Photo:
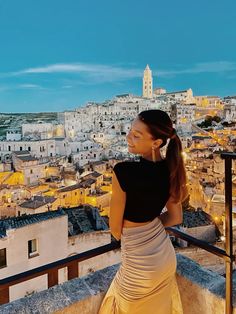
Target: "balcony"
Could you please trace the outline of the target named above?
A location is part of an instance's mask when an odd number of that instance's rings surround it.
[[[103,269],[80,278],[76,278],[59,285],[50,288],[32,295],[1,306],[0,311],[3,314],[16,313],[20,314],[27,313],[34,313],[36,308],[39,313],[45,314],[49,313],[66,314],[78,313],[85,314],[96,314],[104,296],[120,264],[117,264]],[[178,253],[177,258],[178,263],[177,270],[177,280],[181,296],[183,306],[184,314],[220,314],[224,313],[225,303],[225,278],[217,274],[203,268],[198,264],[190,259]],[[234,281],[235,287],[233,292],[234,308],[232,313],[236,314],[236,275]],[[178,308],[175,308],[175,314],[178,314]]]
[[[78,278],[78,263],[90,258],[101,255],[101,258],[112,251],[119,249],[119,243],[113,243],[51,263],[23,273],[0,280],[0,305],[0,313],[34,313],[36,308],[39,313],[70,313],[93,314],[97,313],[100,304],[119,266],[118,264],[113,265],[85,276]],[[204,268],[192,260],[180,254],[177,254],[178,265],[177,268],[177,279],[183,306],[184,314],[236,314],[236,273],[233,274],[233,263],[236,257],[233,255],[232,238],[232,219],[230,219],[232,212],[232,188],[231,165],[232,158],[236,158],[236,154],[223,154],[225,159],[226,168],[225,169],[226,177],[225,181],[226,191],[226,251],[221,249],[187,235],[173,228],[167,228],[169,232],[180,238],[214,254],[224,259],[226,266],[226,278]],[[47,274],[47,285],[48,289],[9,303],[10,287],[19,283]],[[68,270],[68,281],[58,285],[58,270],[66,266]],[[175,314],[180,313],[175,307]]]

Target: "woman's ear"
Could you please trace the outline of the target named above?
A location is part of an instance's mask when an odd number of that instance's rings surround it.
[[[160,147],[163,142],[163,140],[162,139],[158,139],[154,141],[152,146],[155,148],[155,149]]]

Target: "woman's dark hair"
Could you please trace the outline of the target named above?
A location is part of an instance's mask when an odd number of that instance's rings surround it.
[[[143,111],[138,114],[138,118],[144,123],[145,123],[154,139],[162,139],[163,141],[160,147],[166,146],[168,138],[170,140],[166,152],[166,157],[167,163],[170,173],[170,194],[176,202],[182,202],[187,198],[188,194],[186,183],[186,173],[182,153],[182,146],[181,141],[174,128],[173,129],[173,124],[168,114],[164,111],[156,109]]]

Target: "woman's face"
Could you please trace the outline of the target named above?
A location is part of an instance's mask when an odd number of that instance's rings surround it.
[[[160,145],[162,141],[163,140],[154,140],[149,132],[148,128],[145,123],[143,123],[138,117],[133,120],[133,121],[131,125],[131,129],[126,137],[128,145],[128,151],[133,154],[139,154],[144,156],[146,155],[150,155],[152,152],[152,146],[156,145],[157,148]],[[160,142],[160,144],[156,143],[158,141]]]

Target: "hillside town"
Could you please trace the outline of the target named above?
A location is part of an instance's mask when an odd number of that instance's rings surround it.
[[[4,278],[111,242],[112,238],[108,226],[109,209],[112,190],[112,169],[117,162],[139,158],[128,153],[126,139],[132,121],[140,111],[151,109],[160,109],[166,111],[172,119],[183,146],[183,154],[187,171],[189,194],[189,198],[184,207],[184,220],[180,228],[190,234],[212,243],[218,242],[219,246],[224,244],[224,216],[225,208],[224,185],[224,163],[220,156],[221,152],[236,152],[236,96],[221,97],[214,95],[194,95],[191,88],[179,91],[168,91],[161,87],[154,87],[151,68],[147,65],[144,71],[142,96],[127,94],[117,95],[113,98],[102,103],[90,102],[72,111],[57,112],[57,121],[50,122],[40,121],[22,124],[7,130],[0,143],[0,277]],[[104,262],[94,258],[88,263],[80,264],[80,275],[95,271],[119,261],[119,254],[113,251]],[[43,289],[45,285],[44,279],[36,279],[27,285],[15,286],[11,291],[10,301]],[[236,166],[233,162],[233,225],[236,229]],[[190,249],[184,241],[179,241],[179,250],[185,248],[187,256],[197,260],[200,255]],[[213,257],[207,266],[222,273],[222,269]],[[59,283],[67,280],[67,269],[60,269]],[[236,241],[236,231],[234,231],[234,241]],[[15,258],[19,258],[15,267]]]

